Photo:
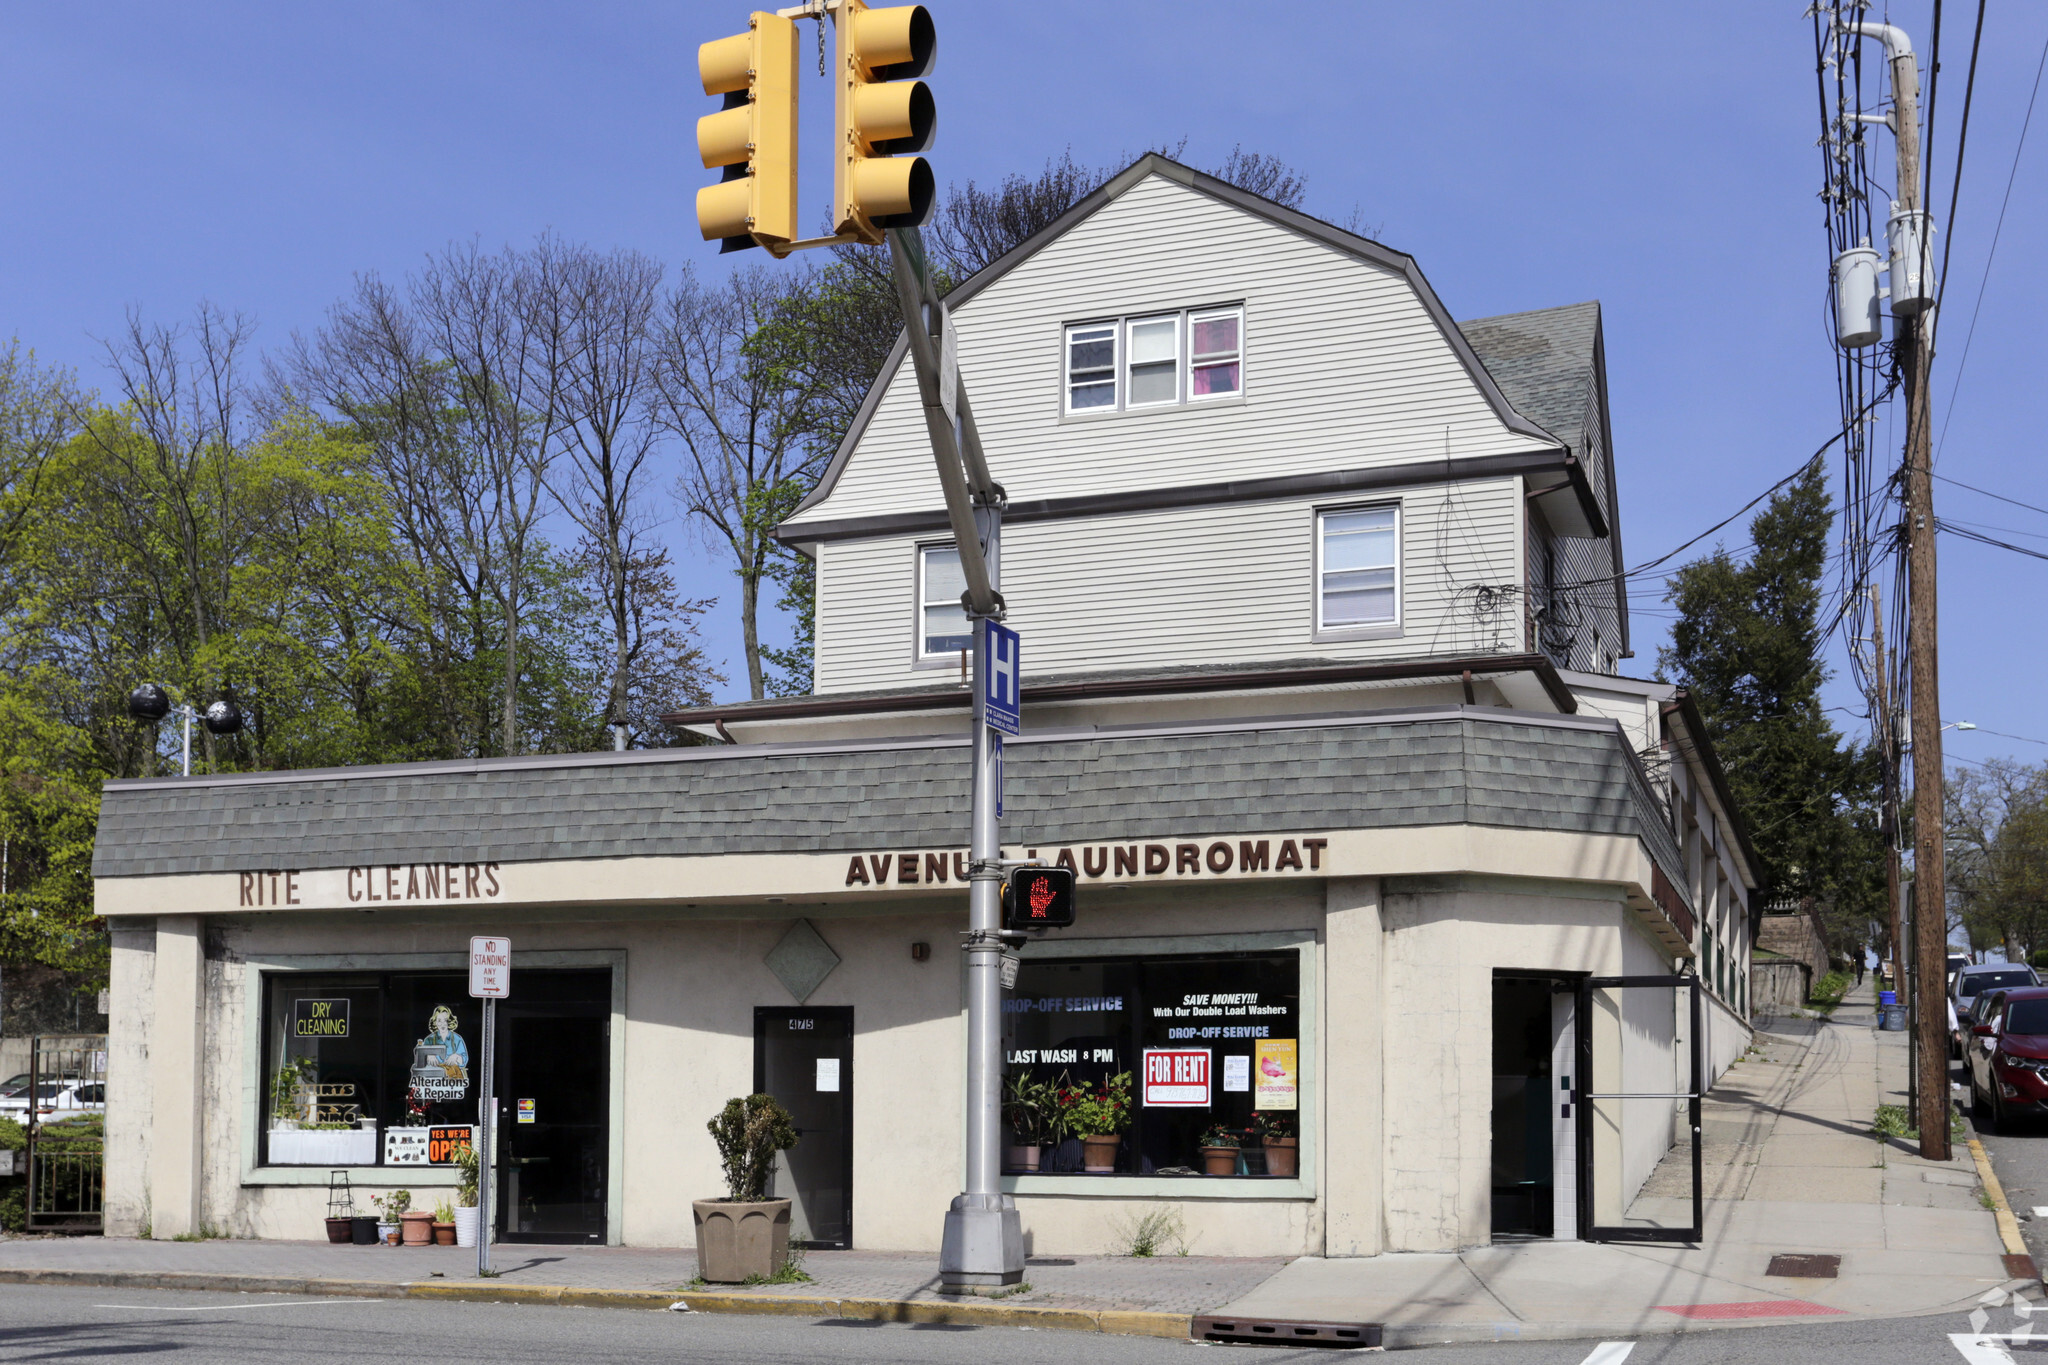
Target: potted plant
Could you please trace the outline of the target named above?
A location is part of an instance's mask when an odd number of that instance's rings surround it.
[[[432,1215],[432,1228],[433,1244],[441,1246],[456,1246],[456,1226],[453,1206],[444,1198],[437,1205]]]
[[[279,1064],[273,1086],[271,1101],[271,1127],[273,1131],[295,1131],[299,1126],[304,1105],[301,1094],[310,1074],[310,1059],[286,1059]]]
[[[1039,1169],[1044,1147],[1058,1143],[1063,1136],[1055,1085],[1049,1082],[1033,1082],[1027,1073],[1019,1072],[1004,1091],[1004,1114],[1017,1140],[1009,1146],[1006,1164],[1012,1169],[1033,1173]]]
[[[777,1154],[794,1146],[799,1139],[788,1112],[769,1095],[757,1094],[731,1099],[707,1125],[717,1147],[729,1194],[724,1198],[693,1201],[698,1275],[709,1283],[739,1283],[755,1276],[766,1278],[779,1273],[788,1260],[791,1200],[766,1197]]]
[[[402,1215],[410,1208],[411,1194],[409,1190],[400,1189],[373,1198],[372,1203],[379,1209],[380,1215],[377,1227],[379,1240],[385,1244],[397,1245],[399,1241]]]
[[[1089,1173],[1110,1173],[1114,1171],[1122,1132],[1131,1119],[1131,1074],[1126,1071],[1107,1078],[1098,1089],[1063,1085],[1059,1090],[1057,1120],[1064,1132],[1080,1136],[1083,1147],[1083,1170]]]
[[[1294,1178],[1298,1172],[1298,1139],[1295,1134],[1293,1116],[1289,1113],[1265,1111],[1258,1115],[1256,1125],[1264,1152],[1267,1175]]]
[[[463,1247],[475,1247],[477,1238],[478,1190],[480,1174],[480,1157],[472,1144],[465,1144],[457,1149],[454,1158],[459,1174],[453,1222],[455,1245]]]
[[[1220,1176],[1235,1175],[1237,1171],[1241,1143],[1238,1133],[1221,1125],[1215,1125],[1201,1136],[1198,1146],[1204,1163],[1205,1174]]]

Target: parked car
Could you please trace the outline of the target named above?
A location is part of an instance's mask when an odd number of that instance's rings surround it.
[[[32,1117],[46,1120],[66,1118],[82,1113],[103,1111],[105,1107],[105,1087],[103,1082],[71,1079],[45,1081],[38,1084],[32,1099],[25,1081],[19,1094],[0,1095],[0,1116],[26,1122]]]
[[[1954,979],[1950,996],[1949,1019],[1952,1040],[1951,1055],[1960,1059],[1964,1054],[1965,1035],[1962,1021],[1980,993],[1988,989],[2038,986],[2041,982],[2032,969],[2022,964],[1999,963],[1965,966],[1959,970]]]
[[[10,1098],[19,1096],[25,1093],[31,1082],[31,1077],[29,1073],[21,1073],[0,1084],[0,1098]]]
[[[1969,1085],[1973,1114],[1979,1124],[2001,1129],[2020,1118],[2048,1115],[2048,987],[2015,987],[2001,992],[1972,1026],[1968,1053]]]

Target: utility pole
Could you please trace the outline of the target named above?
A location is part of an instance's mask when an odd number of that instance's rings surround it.
[[[1907,35],[1896,26],[1859,22],[1845,28],[1884,43],[1891,66],[1898,205],[1893,214],[1893,309],[1907,405],[1904,475],[1905,530],[1908,554],[1907,650],[1913,771],[1915,989],[1918,1100],[1916,1116],[1922,1157],[1943,1162],[1950,1158],[1950,1093],[1945,1009],[1939,995],[1946,976],[1946,921],[1943,774],[1937,652],[1935,520],[1932,503],[1928,377],[1931,358],[1931,309],[1920,302],[1931,238],[1922,209],[1918,67]],[[1901,277],[1900,229],[1914,248],[1904,262],[1913,270],[1910,310],[1901,301],[1908,296],[1908,281]]]

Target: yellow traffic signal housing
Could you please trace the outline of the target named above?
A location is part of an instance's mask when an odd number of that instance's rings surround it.
[[[702,44],[699,50],[700,77],[706,94],[726,96],[723,110],[699,119],[697,134],[701,159],[706,168],[725,167],[723,182],[698,190],[697,216],[704,239],[722,241],[721,252],[763,244],[773,250],[797,237],[797,37],[795,21],[769,13],[751,13],[748,32]]]
[[[835,102],[837,139],[834,180],[834,220],[836,233],[874,244],[882,243],[884,228],[922,225],[934,199],[934,177],[923,157],[899,155],[925,150],[935,133],[936,111],[929,87],[916,78],[928,73],[935,59],[936,35],[930,15],[923,5],[870,9],[859,0],[843,0],[837,12],[838,78]]]

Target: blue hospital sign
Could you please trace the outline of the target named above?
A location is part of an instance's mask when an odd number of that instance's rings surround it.
[[[986,632],[986,666],[983,682],[983,699],[986,724],[997,731],[1011,735],[1019,734],[1020,658],[1020,638],[1019,633],[985,618],[981,623]]]

